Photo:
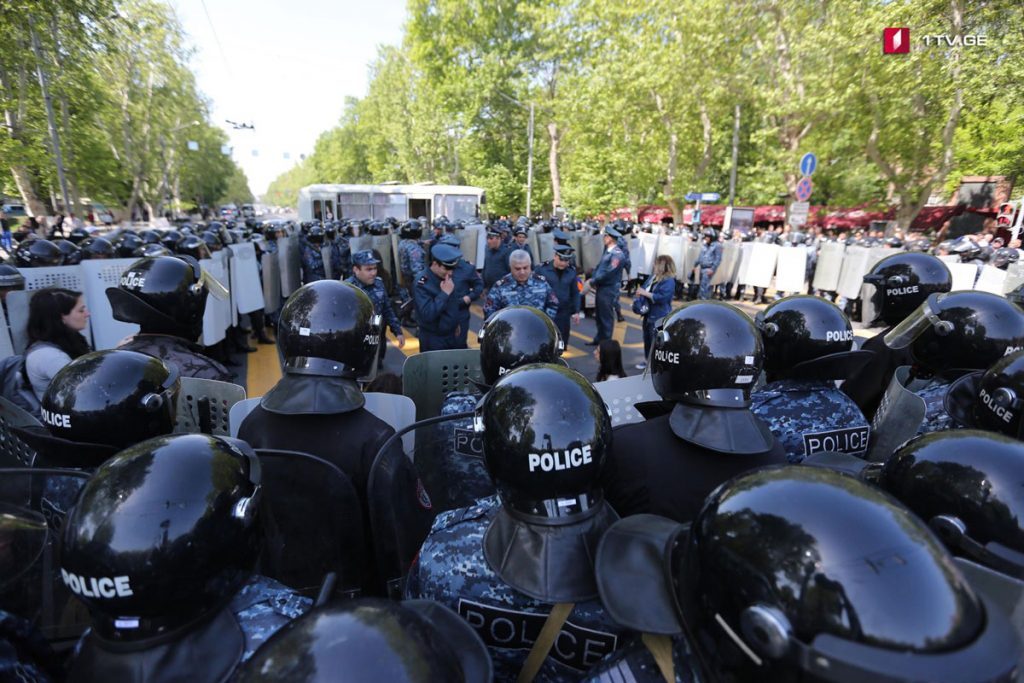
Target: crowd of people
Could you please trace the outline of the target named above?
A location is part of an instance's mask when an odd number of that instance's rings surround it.
[[[664,253],[634,280],[633,311],[643,319],[645,364],[656,399],[630,403],[637,417],[614,426],[607,395],[563,360],[569,326],[592,294],[598,326],[593,343],[602,382],[625,377],[620,344],[610,337],[629,265],[628,225],[489,224],[481,273],[463,256],[460,226],[409,222],[216,225],[83,238],[70,250],[43,239],[22,240],[13,254],[19,269],[111,255],[138,257],[105,293],[116,320],[137,324],[140,332],[114,349],[91,351],[82,334],[89,314],[81,293],[48,287],[32,296],[20,395],[35,398],[39,423],[9,427],[33,457],[0,477],[0,681],[333,681],[337,680],[550,681],[866,680],[1015,681],[1024,649],[1015,611],[1024,572],[1024,513],[1017,493],[1024,479],[1024,312],[1012,297],[952,289],[952,274],[940,257],[900,243],[862,278],[875,295],[878,334],[859,344],[844,303],[802,293],[779,297],[752,317],[724,299],[736,295],[710,285],[727,235],[694,232],[703,244],[690,274]],[[237,437],[178,431],[176,408],[185,376],[232,382],[232,373],[197,344],[209,295],[221,295],[199,262],[228,240],[252,240],[267,254],[289,232],[296,236],[304,281],[273,314],[250,314],[249,332],[267,342],[273,327],[283,375],[239,424]],[[386,330],[401,344],[414,322],[422,351],[466,348],[472,302],[484,308],[476,386],[446,393],[436,413],[411,426],[413,447],[371,408],[366,382],[376,373]],[[399,231],[395,274],[379,249],[351,249],[350,239]],[[604,249],[588,274],[569,237],[577,229],[600,236]],[[553,233],[552,259],[534,269],[527,228]],[[810,236],[766,231],[750,238],[805,245]],[[0,267],[0,282],[16,286],[18,270]]]

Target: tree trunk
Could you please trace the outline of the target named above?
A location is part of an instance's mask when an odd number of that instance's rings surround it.
[[[31,174],[27,168],[21,165],[11,165],[10,169],[27,212],[30,216],[41,217],[47,215],[48,213],[44,204],[38,197],[35,191]]]
[[[556,208],[562,205],[561,198],[560,177],[558,165],[560,135],[556,122],[549,122],[547,126],[550,141],[549,156],[549,170],[551,178],[552,196],[552,211]]]
[[[663,124],[669,133],[668,157],[666,169],[666,178],[663,185],[663,192],[667,202],[672,211],[674,226],[681,226],[683,221],[683,204],[676,195],[675,186],[678,170],[678,135],[672,122],[660,94],[656,92],[651,92]]]

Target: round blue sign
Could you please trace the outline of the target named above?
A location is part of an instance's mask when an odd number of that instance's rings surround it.
[[[817,161],[816,155],[812,153],[806,153],[802,158],[800,162],[800,171],[803,176],[809,176],[813,174],[816,169]]]

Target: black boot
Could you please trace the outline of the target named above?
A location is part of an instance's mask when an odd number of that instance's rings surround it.
[[[248,331],[244,329],[235,327],[237,328],[231,328],[227,331],[225,339],[222,343],[226,343],[230,340],[231,347],[235,352],[250,353],[254,353],[257,349],[248,345]]]
[[[266,321],[264,311],[260,310],[249,313],[254,335],[259,344],[273,344],[276,342],[268,336],[266,332]]]
[[[738,301],[743,301],[744,292],[745,292],[746,285],[739,284],[741,285],[737,285],[734,299]]]

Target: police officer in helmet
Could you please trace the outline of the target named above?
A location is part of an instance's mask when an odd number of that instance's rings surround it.
[[[617,517],[604,500],[599,478],[612,437],[610,420],[602,398],[583,376],[565,367],[545,363],[523,366],[501,377],[480,403],[476,418],[477,432],[482,434],[485,462],[499,492],[471,506],[439,514],[408,576],[406,597],[435,600],[459,612],[475,629],[491,650],[496,680],[513,680],[517,675],[555,681],[576,680],[602,657],[620,645],[626,632],[608,617],[598,599],[592,564],[598,540]],[[557,633],[558,648],[538,641],[537,635],[545,623]],[[522,671],[531,650],[535,652],[539,671]],[[587,633],[587,647],[578,636]]]
[[[69,681],[223,681],[278,629],[310,608],[310,600],[253,571],[262,546],[261,475],[259,460],[249,446],[237,440],[204,435],[179,435],[153,438],[123,451],[100,467],[83,489],[64,527],[60,572],[66,586],[89,608],[93,626],[80,643],[70,664]]]
[[[851,477],[823,469],[803,467],[772,467],[745,474],[721,486],[709,497],[694,524],[687,528],[649,514],[626,518],[611,527],[598,550],[597,581],[610,614],[625,625],[648,633],[671,635],[676,675],[721,681],[940,681],[1009,681],[1015,678],[1022,650],[1020,639],[997,603],[971,589],[949,555],[924,523],[891,497]],[[656,676],[655,657],[646,650],[658,641],[647,638],[601,666],[608,675],[593,680],[632,680],[623,673],[633,672],[637,681],[665,680]]]
[[[1004,434],[1018,440],[1024,440],[1024,359],[1024,351],[1016,351],[999,360],[985,372],[968,373],[950,385],[944,399],[944,408],[952,419],[951,428],[967,428],[987,430]]]
[[[124,270],[118,288],[108,288],[106,292],[115,320],[139,324],[141,330],[133,339],[120,347],[154,356],[176,367],[181,376],[232,382],[234,375],[221,364],[203,354],[196,343],[201,334],[207,297],[211,292],[218,298],[226,298],[227,292],[221,284],[206,274],[196,260],[185,256],[160,256],[140,259]]]
[[[785,450],[768,425],[751,412],[751,390],[765,364],[761,335],[747,315],[729,304],[714,302],[689,302],[665,317],[656,333],[649,361],[654,387],[663,400],[659,415],[643,422],[616,427],[615,441],[604,481],[609,501],[622,516],[647,512],[686,522],[693,519],[705,497],[723,481],[756,467],[787,462]]]
[[[854,333],[846,315],[834,304],[815,296],[792,296],[775,302],[756,315],[755,322],[762,335],[765,354],[765,367],[768,383],[751,396],[752,412],[766,423],[782,444],[791,463],[798,463],[815,452],[828,451],[864,455],[867,449],[871,426],[853,400],[836,387],[835,382],[856,374],[874,357],[873,352],[853,350]]]
[[[889,256],[877,262],[864,277],[864,282],[876,288],[871,300],[878,315],[877,322],[885,323],[886,329],[864,342],[861,348],[876,353],[874,360],[844,382],[842,388],[858,405],[866,417],[872,418],[885,391],[898,367],[913,364],[908,349],[892,349],[884,343],[884,336],[926,300],[930,294],[949,292],[952,285],[952,278],[948,268],[941,260],[928,254],[912,252]]]
[[[401,603],[382,599],[363,598],[315,608],[279,631],[239,672],[238,683],[333,683],[343,671],[345,678],[354,681],[386,681],[400,683],[431,680],[459,683],[490,683],[492,677],[491,662],[486,648],[473,629],[454,612],[434,602],[423,600],[408,600]]]
[[[479,339],[482,382],[475,382],[479,391],[454,391],[447,394],[440,408],[440,415],[455,415],[474,411],[482,393],[486,393],[501,377],[518,367],[533,363],[557,363],[564,350],[564,344],[552,320],[540,310],[526,306],[510,306],[492,314],[483,324],[478,334]],[[472,431],[472,421],[469,417],[442,422],[436,426],[436,449],[417,449],[417,468],[432,500],[441,510],[459,507],[494,493],[494,486],[484,465],[482,447],[478,439],[458,439],[459,431]]]

